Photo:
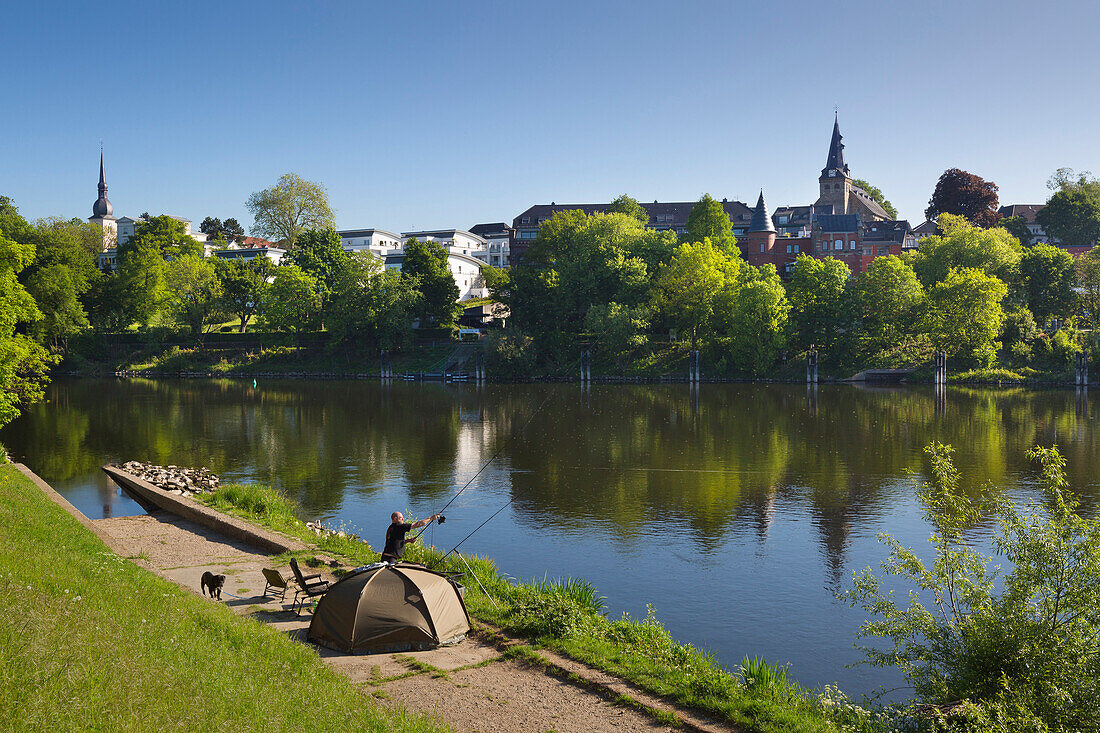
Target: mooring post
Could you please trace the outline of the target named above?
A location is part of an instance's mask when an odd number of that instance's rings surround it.
[[[590,368],[590,350],[586,349],[581,351],[580,360],[580,380],[583,384],[591,380]]]
[[[476,354],[475,363],[475,379],[478,383],[484,381],[486,377],[485,372],[485,358],[484,351],[479,348]]]
[[[692,350],[690,355],[689,364],[689,382],[695,384],[699,383],[700,379],[700,352],[697,350]]]
[[[935,361],[934,384],[939,385],[946,385],[947,381],[947,359],[945,351],[937,351],[935,354]]]
[[[381,352],[381,378],[384,380],[392,377],[392,372],[390,367],[388,350],[383,349]]]
[[[1076,386],[1087,386],[1088,382],[1088,358],[1086,352],[1078,352],[1076,355]]]
[[[818,384],[818,351],[815,349],[811,349],[807,352],[806,373],[806,380],[808,384]]]

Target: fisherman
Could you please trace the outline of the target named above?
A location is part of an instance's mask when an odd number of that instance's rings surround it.
[[[414,523],[405,523],[402,512],[396,511],[391,514],[391,524],[387,529],[385,546],[381,554],[381,562],[397,562],[403,556],[405,544],[417,541],[416,537],[406,540],[405,536],[409,531],[423,527],[436,519],[441,515],[435,514],[426,519],[422,519]]]

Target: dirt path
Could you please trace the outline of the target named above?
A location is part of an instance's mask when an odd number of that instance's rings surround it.
[[[539,665],[504,657],[505,646],[490,634],[478,634],[451,648],[396,654],[349,655],[318,647],[319,656],[380,702],[436,714],[460,731],[518,732],[659,731],[675,730],[634,706],[615,701],[621,695],[663,713],[675,712],[684,725],[679,730],[723,731],[728,729],[671,707],[624,682],[548,652],[538,653],[549,664]],[[113,548],[152,571],[199,594],[201,574],[206,571],[227,575],[221,601],[240,615],[250,615],[305,643],[309,620],[308,610],[299,617],[289,610],[293,591],[284,599],[262,596],[265,582],[260,569],[272,566],[269,556],[204,527],[163,512],[151,515],[95,520],[94,525]],[[280,567],[285,578],[291,575],[289,567]]]

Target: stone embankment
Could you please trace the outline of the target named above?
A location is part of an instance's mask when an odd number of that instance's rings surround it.
[[[117,467],[175,495],[190,497],[197,493],[207,493],[215,491],[220,483],[219,477],[205,467],[198,469],[175,466],[176,465],[163,466],[135,461],[129,461],[122,464],[112,464]]]

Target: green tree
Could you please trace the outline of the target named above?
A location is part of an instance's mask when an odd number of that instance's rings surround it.
[[[785,345],[790,306],[775,266],[767,263],[759,269],[746,265],[742,274],[742,285],[734,291],[727,290],[722,297],[724,304],[719,306],[719,329],[729,335],[730,351],[737,366],[752,375],[759,375],[772,368]]]
[[[179,324],[188,326],[192,335],[201,340],[207,329],[221,323],[225,317],[222,298],[223,292],[214,263],[193,255],[185,255],[171,260],[165,267],[166,303],[170,316]]]
[[[125,291],[126,283],[122,277],[116,274],[102,275],[93,280],[83,300],[91,327],[98,333],[115,333],[123,331],[131,322],[129,308],[129,300]]]
[[[648,226],[650,218],[648,212],[640,204],[637,200],[624,193],[613,201],[607,208],[607,213],[622,213],[637,219],[643,227]]]
[[[280,177],[273,187],[252,193],[246,203],[246,207],[254,218],[253,232],[274,241],[285,243],[288,249],[293,249],[300,234],[307,229],[324,229],[335,227],[334,212],[329,203],[327,192],[323,185],[305,180],[293,173],[287,173]]]
[[[722,204],[714,199],[708,194],[704,194],[694,206],[689,214],[686,225],[687,232],[682,239],[687,242],[701,242],[708,237],[714,246],[720,249],[730,250],[736,243],[736,239],[732,233],[732,224]]]
[[[914,332],[921,317],[925,299],[924,290],[912,268],[896,256],[876,257],[866,271],[859,275],[855,282],[856,304],[861,336],[865,341],[863,350],[867,353],[879,352],[901,342],[904,337]]]
[[[993,363],[998,345],[995,340],[1000,333],[1004,316],[1002,302],[1007,292],[1007,286],[997,278],[990,276],[975,268],[952,269],[942,282],[936,283],[928,292],[928,304],[927,329],[936,347],[943,350],[951,357],[961,359],[965,365],[988,367]]]
[[[41,314],[31,296],[16,277],[35,259],[35,247],[33,243],[17,241],[10,236],[28,227],[9,199],[5,198],[0,204],[0,426],[5,425],[20,414],[20,408],[41,400],[48,380],[48,369],[54,361],[40,345],[16,329],[40,320]]]
[[[898,213],[896,209],[889,200],[886,199],[882,191],[878,188],[861,179],[854,179],[852,183],[864,191],[888,213],[890,219],[896,220]]]
[[[952,268],[976,268],[1011,285],[1019,282],[1019,264],[1023,251],[1017,240],[1002,228],[983,229],[971,224],[963,217],[945,214],[938,219],[940,233],[921,239],[919,249],[910,255],[909,262],[926,289],[946,278]]]
[[[1007,231],[1018,240],[1021,245],[1026,248],[1032,245],[1032,235],[1025,217],[1019,216],[1005,217],[999,222],[999,226]]]
[[[1100,182],[1088,172],[1076,173],[1069,169],[1059,169],[1047,184],[1054,192],[1044,207],[1036,214],[1036,220],[1044,229],[1048,236],[1067,246],[1094,246],[1100,243]]]
[[[1077,298],[1074,288],[1076,281],[1074,258],[1066,251],[1050,245],[1041,244],[1024,250],[1019,266],[1022,287],[1029,308],[1039,322],[1044,323],[1052,316],[1068,316],[1076,308]]]
[[[909,595],[887,590],[871,568],[863,570],[843,597],[872,616],[861,627],[859,637],[885,639],[887,648],[863,647],[868,662],[876,667],[896,666],[906,675],[921,701],[936,704],[967,700],[984,708],[983,717],[999,719],[997,730],[1097,730],[1100,720],[1100,520],[1082,518],[1078,500],[1068,492],[1064,460],[1056,448],[1033,448],[1027,455],[1039,465],[1039,482],[1046,500],[1043,506],[1031,504],[1021,510],[1007,501],[991,498],[975,501],[960,490],[960,477],[949,446],[933,443],[926,448],[931,464],[931,479],[919,493],[923,516],[936,528],[931,537],[934,559],[931,564],[891,535],[879,535],[891,550],[882,565],[882,573],[913,584]],[[1005,574],[992,558],[976,551],[968,538],[969,530],[988,513],[994,515],[1000,528],[993,546],[1011,569]]]
[[[344,250],[339,234],[332,227],[324,229],[309,229],[300,234],[295,248],[288,256],[289,263],[297,265],[304,272],[314,277],[318,281],[322,303],[322,310],[327,305],[329,292],[334,282],[343,269],[347,268],[350,262],[350,254]]]
[[[102,231],[94,225],[78,220],[65,220],[58,218],[47,218],[27,227],[18,235],[35,246],[36,254],[33,263],[21,273],[20,279],[35,300],[44,317],[33,325],[31,331],[40,342],[47,343],[57,352],[64,349],[67,338],[90,325],[81,299],[95,281],[101,277],[97,267],[96,257],[102,245]]]
[[[415,277],[408,277],[394,270],[385,269],[380,259],[369,253],[350,254],[348,265],[342,269],[334,282],[331,294],[329,324],[333,332],[342,340],[360,339],[368,341],[380,348],[390,349],[408,344],[412,336],[412,325],[420,296]]]
[[[938,181],[925,213],[926,219],[931,220],[936,219],[942,214],[950,214],[964,217],[977,227],[995,227],[1000,219],[998,203],[998,189],[997,185],[978,176],[953,167],[944,172]]]
[[[255,257],[248,260],[219,260],[215,263],[222,290],[222,308],[226,313],[237,317],[240,321],[239,332],[244,333],[249,322],[259,309],[268,287],[268,278],[272,277],[275,269],[273,263],[267,257]]]
[[[242,225],[234,218],[226,218],[222,224],[221,230],[227,237],[242,237],[245,235],[245,231]]]
[[[1094,328],[1100,328],[1100,244],[1079,257],[1076,263],[1077,282],[1081,290],[1081,298]]]
[[[422,320],[421,325],[426,326],[430,324],[440,327],[454,327],[462,310],[457,301],[460,291],[448,266],[446,249],[434,242],[420,242],[414,238],[406,242],[404,259],[401,271],[404,276],[417,279],[420,295],[418,315]]]
[[[646,343],[645,329],[648,325],[649,312],[643,305],[633,308],[612,302],[607,304],[596,304],[589,308],[585,318],[585,328],[596,336],[598,350],[610,355],[620,371],[624,371],[625,361],[631,351]]]
[[[713,339],[715,310],[721,295],[736,292],[744,265],[739,256],[729,254],[714,247],[708,237],[699,242],[681,244],[668,264],[661,268],[655,281],[655,299],[658,306],[683,334],[690,334],[692,349],[698,348],[700,334],[706,334]]]
[[[317,327],[321,306],[319,284],[315,278],[294,265],[286,265],[277,268],[272,282],[263,301],[259,314],[261,322],[269,329],[301,333]]]
[[[841,342],[852,333],[853,301],[849,286],[851,272],[847,265],[833,257],[821,260],[799,253],[786,289],[790,305],[790,327],[795,348],[808,348],[812,346],[823,349],[825,358],[836,362],[849,344]]]
[[[120,258],[127,252],[138,250],[155,251],[166,259],[189,255],[203,257],[203,248],[199,242],[186,233],[185,223],[170,216],[161,215],[137,224],[134,235],[128,242],[119,243],[118,252]]]

